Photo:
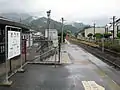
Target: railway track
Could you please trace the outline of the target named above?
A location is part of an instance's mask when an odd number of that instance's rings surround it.
[[[73,41],[70,42],[73,43],[81,47],[90,53],[94,55],[104,61],[104,62],[109,64],[110,65],[114,66],[115,68],[119,68],[120,70],[120,56],[118,56],[113,53],[106,50],[105,52],[102,52],[101,48],[89,46],[84,44]]]

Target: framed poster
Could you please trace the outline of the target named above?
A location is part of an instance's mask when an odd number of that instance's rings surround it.
[[[20,55],[21,52],[20,47],[20,40],[21,38],[20,39],[20,35],[21,37],[20,32],[16,31],[8,31],[8,59],[10,59],[16,56]]]

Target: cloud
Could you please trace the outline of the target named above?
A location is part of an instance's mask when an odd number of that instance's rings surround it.
[[[51,17],[56,20],[60,20],[61,17],[63,17],[67,20],[69,21],[78,20],[78,19],[81,20],[86,21],[86,19],[104,17],[111,17],[113,15],[120,16],[120,7],[119,5],[120,1],[118,0],[0,0],[0,6],[3,8],[0,8],[0,12],[19,12],[17,13],[26,12],[42,12],[44,16],[45,14],[46,16],[46,11],[50,9],[52,10]]]

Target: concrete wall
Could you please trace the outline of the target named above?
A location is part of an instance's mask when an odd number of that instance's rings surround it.
[[[94,35],[94,28],[87,28],[89,29],[85,29],[85,36],[86,38],[88,34],[91,33]],[[97,28],[96,26],[95,31],[95,33],[101,33],[101,34],[105,33],[105,28]]]

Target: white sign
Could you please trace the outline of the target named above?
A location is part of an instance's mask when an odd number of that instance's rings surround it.
[[[21,51],[20,53],[20,32],[16,31],[8,31],[8,59],[10,59],[16,56],[20,55]]]

